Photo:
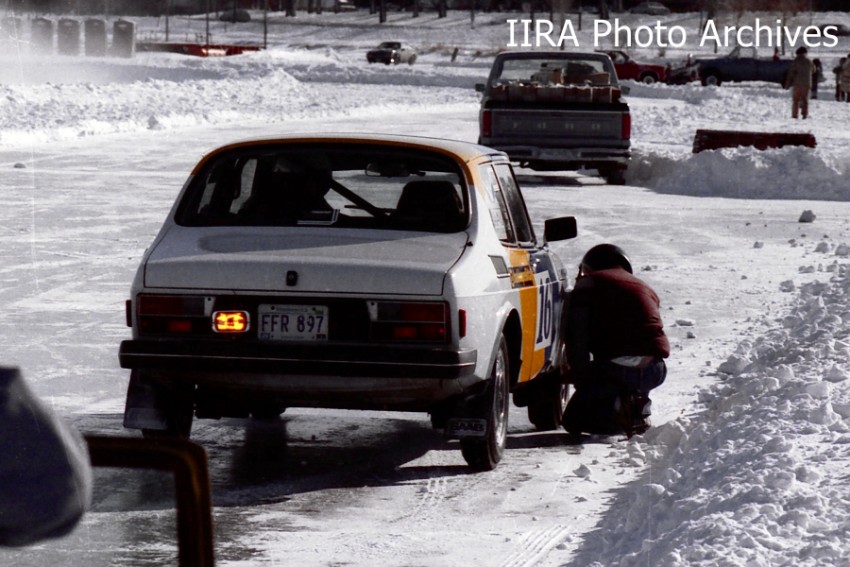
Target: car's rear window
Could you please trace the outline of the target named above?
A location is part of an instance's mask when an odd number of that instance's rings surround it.
[[[212,158],[195,176],[180,203],[177,214],[177,224],[188,226],[313,226],[454,232],[465,229],[468,221],[468,199],[458,164],[446,155],[425,150],[400,148],[383,145],[307,143],[303,144],[261,145],[238,149]]]
[[[608,85],[613,81],[602,59],[563,59],[542,57],[538,58],[525,58],[505,58],[497,74],[492,80],[493,84],[528,83],[544,83]]]

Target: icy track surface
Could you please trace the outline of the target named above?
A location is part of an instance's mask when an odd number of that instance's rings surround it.
[[[834,51],[819,53],[828,75],[807,121],[790,121],[789,93],[774,85],[677,86],[630,84],[634,158],[624,187],[608,187],[584,173],[547,176],[520,170],[520,180],[538,231],[544,218],[564,214],[578,216],[579,238],[553,246],[571,268],[591,245],[610,240],[626,246],[640,273],[661,295],[665,326],[673,346],[668,381],[654,393],[654,427],[641,439],[596,438],[582,447],[567,447],[562,433],[536,434],[519,408],[512,408],[507,457],[492,474],[468,474],[456,447],[441,440],[423,415],[293,410],[274,423],[200,422],[192,435],[210,454],[219,566],[277,565],[603,567],[844,566],[850,564],[850,487],[850,262],[850,105],[832,102],[832,66],[850,51],[850,40],[844,39]],[[129,335],[122,308],[134,271],[191,167],[205,151],[239,138],[295,132],[376,131],[476,140],[478,101],[473,85],[484,80],[494,53],[508,41],[505,20],[521,14],[478,14],[472,26],[467,12],[457,12],[444,21],[394,12],[384,28],[362,13],[281,18],[272,23],[269,49],[239,57],[199,59],[176,55],[140,53],[131,59],[48,58],[30,55],[22,44],[0,55],[0,281],[6,323],[0,329],[5,365],[20,365],[37,393],[84,432],[120,434],[127,373],[117,365],[117,344]],[[174,564],[168,498],[147,481],[106,474],[94,508],[74,535],[36,548],[0,552],[0,564],[20,566]],[[691,153],[695,128],[811,132],[818,147],[757,151],[747,148]],[[387,38],[408,41],[422,54],[414,66],[367,66],[364,51]],[[215,26],[216,39],[256,41],[261,29]],[[631,55],[666,64],[686,55],[644,50]],[[814,23],[850,23],[846,13],[818,14]],[[697,29],[700,16],[685,13],[675,23]],[[809,14],[799,14],[787,25],[812,24]],[[158,30],[161,20],[143,20],[141,30]],[[624,25],[655,23],[623,14]],[[186,20],[196,32],[204,22]]]

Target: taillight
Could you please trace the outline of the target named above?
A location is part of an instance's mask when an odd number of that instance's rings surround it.
[[[136,312],[139,332],[143,334],[189,334],[195,332],[201,332],[207,324],[206,299],[202,296],[158,295],[139,295],[137,299]]]
[[[490,110],[484,110],[481,114],[480,123],[481,137],[490,137],[492,134],[492,114]]]
[[[447,304],[440,302],[397,302],[369,301],[368,306],[371,324],[371,338],[377,340],[427,342],[446,342],[449,336],[448,313]]]
[[[622,123],[621,127],[622,131],[622,138],[629,141],[631,133],[631,122],[630,113],[627,112],[622,115]]]
[[[249,312],[239,310],[237,311],[217,311],[212,314],[212,326],[214,332],[221,333],[242,333],[247,332],[250,328],[250,323]]]
[[[460,338],[464,338],[466,335],[467,322],[466,311],[467,310],[461,309],[458,312],[458,333]]]

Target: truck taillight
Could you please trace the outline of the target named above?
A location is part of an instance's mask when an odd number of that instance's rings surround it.
[[[629,140],[631,135],[631,122],[630,113],[627,112],[622,115],[622,136],[624,140]]]
[[[447,305],[442,302],[401,302],[369,301],[368,307],[371,324],[371,339],[376,340],[425,342],[446,342],[449,336],[448,313]]]
[[[480,124],[481,132],[481,137],[490,137],[492,134],[492,114],[490,110],[484,110],[481,114]]]

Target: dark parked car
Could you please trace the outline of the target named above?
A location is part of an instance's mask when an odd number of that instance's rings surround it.
[[[747,48],[735,47],[728,55],[709,59],[698,59],[696,62],[698,66],[699,76],[703,85],[708,86],[720,86],[723,82],[762,81],[783,84],[791,63],[791,59],[776,59],[768,57],[758,57],[755,48]]]
[[[411,65],[416,61],[417,55],[414,49],[399,42],[390,41],[388,42],[382,42],[378,47],[367,52],[367,59],[368,63],[383,63],[387,65],[393,64],[406,63]]]
[[[822,24],[817,27],[823,32],[829,31],[830,35],[837,36],[850,36],[850,27],[843,24],[830,23],[832,24]]]

